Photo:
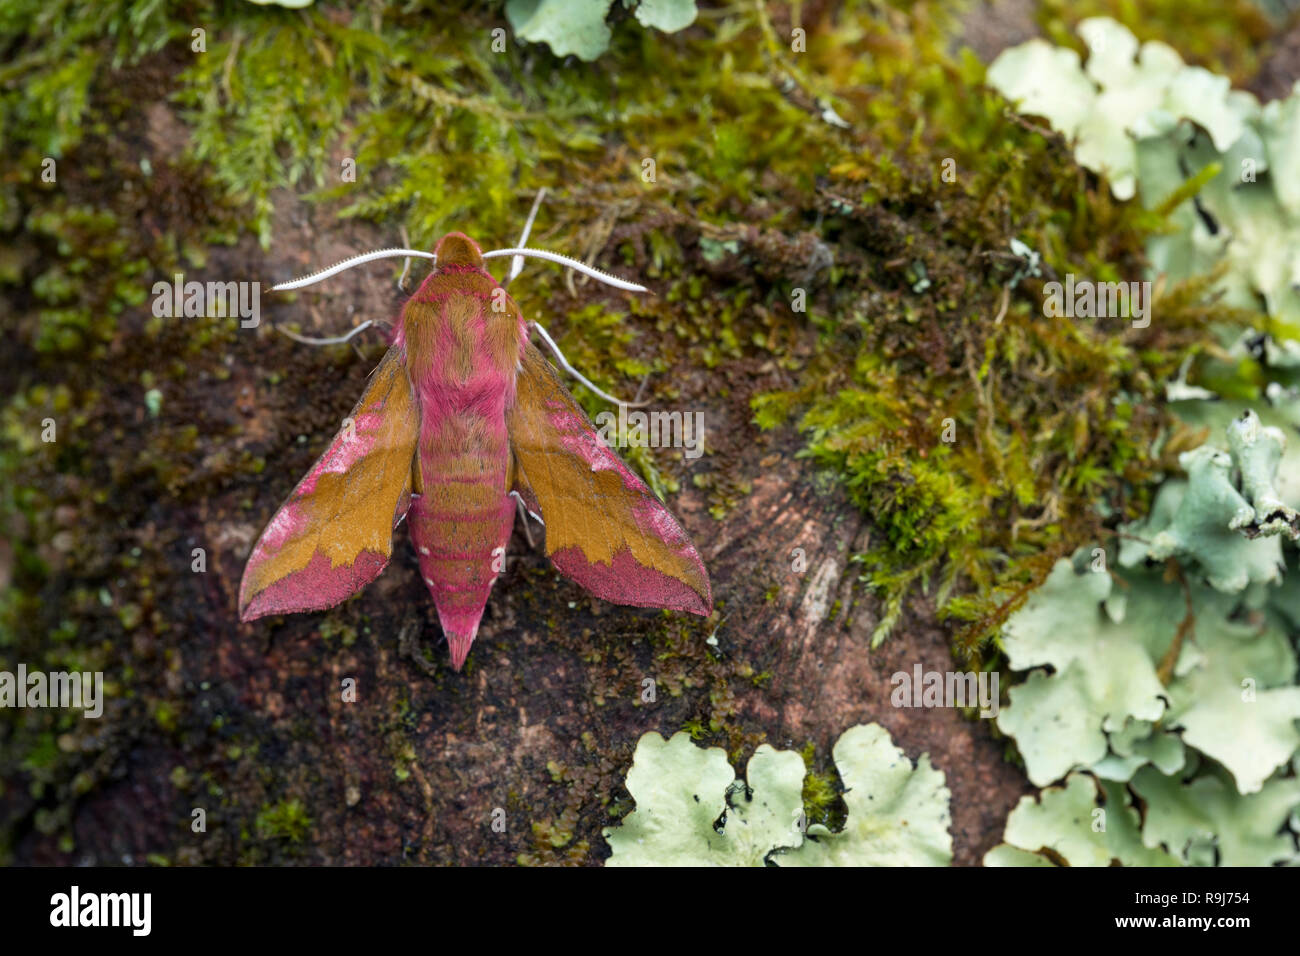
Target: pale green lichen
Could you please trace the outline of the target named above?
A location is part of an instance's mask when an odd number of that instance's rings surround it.
[[[1202,384],[1188,384],[1185,368],[1167,390],[1172,411],[1211,440],[1176,456],[1182,474],[1164,482],[1144,519],[1121,525],[1110,549],[1058,564],[1045,583],[1007,623],[1002,643],[1013,669],[1033,668],[999,715],[999,727],[1015,738],[1031,780],[1041,786],[1065,778],[1066,786],[1023,801],[1008,820],[1005,842],[985,857],[988,865],[1149,865],[1171,861],[1195,865],[1264,865],[1297,860],[1296,836],[1281,829],[1300,812],[1300,787],[1290,770],[1300,751],[1300,694],[1293,637],[1300,622],[1300,567],[1286,541],[1295,540],[1300,499],[1300,463],[1285,437],[1300,421],[1300,402],[1289,386],[1297,349],[1295,262],[1300,262],[1294,135],[1300,92],[1265,107],[1155,42],[1140,47],[1129,31],[1108,20],[1085,20],[1079,30],[1093,53],[1084,72],[1074,54],[1036,41],[1006,52],[990,70],[990,82],[1073,141],[1080,163],[1109,177],[1115,195],[1169,214],[1173,231],[1147,240],[1152,270],[1171,278],[1213,276],[1228,303],[1251,310],[1264,303],[1270,337],[1258,337],[1249,314],[1219,325],[1197,372]],[[1140,820],[1130,809],[1125,783],[1146,805]]]
[[[1067,777],[1067,795],[1044,793],[1041,810],[1018,809],[1008,822],[1006,843],[985,859],[991,865],[1039,865],[1042,855],[1030,819],[1058,817],[1054,804],[1076,801],[1075,822],[1093,806],[1081,769],[1106,782],[1129,783],[1148,805],[1141,828],[1142,846],[1193,864],[1267,863],[1296,858],[1295,835],[1280,832],[1281,821],[1300,807],[1300,790],[1286,770],[1300,752],[1300,694],[1292,635],[1300,621],[1300,569],[1294,552],[1281,546],[1290,523],[1266,520],[1286,506],[1276,480],[1285,442],[1248,413],[1232,415],[1226,430],[1226,452],[1207,444],[1179,457],[1189,477],[1165,482],[1147,519],[1121,528],[1118,569],[1107,567],[1105,551],[1081,552],[1077,562],[1060,561],[1046,582],[1007,623],[1001,642],[1013,669],[1033,668],[1025,682],[1011,689],[997,726],[1015,739],[1031,781],[1042,786]],[[1110,858],[1133,864],[1108,837],[1084,835],[1082,848],[1061,821],[1040,823],[1049,850],[1073,865],[1102,865]],[[1173,559],[1175,575],[1165,574],[1159,564]]]
[[[1069,774],[1064,786],[1045,789],[1039,795],[1023,796],[1008,818],[1002,843],[988,852],[983,859],[986,866],[1110,866],[1114,860],[1125,866],[1178,866],[1180,860],[1161,849],[1149,847],[1142,842],[1140,817],[1126,789],[1114,783],[1099,782],[1087,774]]]
[[[1300,514],[1282,500],[1276,485],[1276,477],[1287,443],[1285,431],[1275,426],[1264,426],[1255,410],[1250,409],[1233,421],[1228,430],[1228,443],[1239,470],[1243,497],[1249,501],[1254,513],[1249,523],[1237,527],[1249,535],[1285,535],[1293,541],[1300,537]]]
[[[606,21],[614,0],[508,0],[505,11],[512,28],[519,38],[529,42],[546,44],[556,56],[576,55],[580,60],[593,61],[607,50],[611,37],[611,30]],[[667,32],[674,32],[684,29],[695,21],[697,10],[694,0],[640,0],[635,5],[635,18],[641,25]]]
[[[1144,846],[1162,845],[1185,862],[1193,865],[1262,866],[1298,862],[1294,832],[1283,830],[1300,807],[1300,780],[1295,777],[1276,777],[1256,793],[1243,794],[1212,770],[1189,782],[1144,768],[1133,778],[1132,789],[1148,807],[1143,832]]]
[[[844,829],[836,833],[817,823],[807,828],[808,839],[795,850],[779,853],[775,860],[780,866],[947,866],[952,860],[949,805],[951,797],[942,772],[932,767],[926,754],[921,755],[915,768],[882,727],[871,723],[846,730],[833,747],[833,754],[844,788],[843,798],[849,812]]]
[[[1182,586],[1150,571],[1077,572],[1063,560],[1042,587],[1008,623],[1003,643],[1013,669],[1033,668],[1025,682],[1011,689],[997,726],[1016,739],[1031,781],[1041,786],[1059,779],[1072,769],[1086,768],[1115,779],[1128,779],[1137,768],[1153,761],[1168,773],[1182,767],[1181,749],[1166,734],[1177,730],[1181,743],[1216,759],[1233,774],[1241,793],[1255,792],[1300,746],[1294,721],[1300,717],[1300,687],[1295,687],[1296,657],[1284,630],[1272,619],[1251,623],[1233,619],[1241,601],[1191,581]],[[1105,601],[1117,580],[1126,593],[1119,612]]]
[[[760,745],[747,766],[747,781],[735,779],[724,750],[717,748],[701,749],[692,744],[688,733],[681,732],[665,742],[658,734],[648,734],[640,739],[626,783],[638,806],[618,827],[605,831],[613,853],[607,865],[763,865],[776,846],[795,845],[803,839],[798,825],[804,764],[799,754]]]
[[[942,775],[923,755],[915,768],[882,727],[872,724],[851,728],[838,739],[832,752],[844,786],[848,817],[845,827],[837,833],[820,824],[807,825],[803,806],[804,760],[798,753],[760,746],[748,764],[746,779],[734,779],[724,750],[697,748],[683,731],[667,741],[653,732],[640,739],[626,783],[637,807],[619,826],[604,831],[613,853],[607,865],[736,865],[823,866],[947,865],[953,857],[948,808],[950,797]]]
[[[1255,511],[1232,483],[1233,459],[1229,454],[1207,445],[1179,455],[1179,462],[1188,474],[1187,480],[1171,479],[1162,485],[1149,517],[1122,528],[1119,564],[1130,568],[1148,560],[1162,561],[1173,556],[1197,562],[1212,587],[1227,592],[1238,592],[1251,583],[1272,583],[1278,579],[1282,564],[1281,540],[1275,536],[1251,538],[1241,532],[1255,521]]]
[[[1122,731],[1130,718],[1153,723],[1165,715],[1164,690],[1156,671],[1158,657],[1146,642],[1155,636],[1149,628],[1169,612],[1160,607],[1152,620],[1142,612],[1148,609],[1129,596],[1121,622],[1103,605],[1114,584],[1105,570],[1076,572],[1070,561],[1060,560],[1044,584],[1007,623],[1001,643],[1013,670],[1030,670],[1027,680],[1009,691],[1010,700],[997,717],[998,728],[1015,738],[1031,781],[1041,786],[1054,782],[1076,767],[1091,767],[1108,755],[1108,734]],[[1174,604],[1174,624],[1179,618],[1180,605]]]
[[[1092,54],[1083,68],[1076,53],[1036,39],[1003,52],[989,69],[989,82],[1015,102],[1023,112],[1044,117],[1073,144],[1079,164],[1107,176],[1116,198],[1128,199],[1138,194],[1146,208],[1168,210],[1174,230],[1148,239],[1148,252],[1153,272],[1177,280],[1225,266],[1218,283],[1227,304],[1254,310],[1261,296],[1273,321],[1289,327],[1288,340],[1300,329],[1300,162],[1300,91],[1262,106],[1252,94],[1231,88],[1228,78],[1185,63],[1172,48],[1156,41],[1140,45],[1129,29],[1105,17],[1083,20],[1077,29]],[[1299,362],[1295,344],[1274,346]]]

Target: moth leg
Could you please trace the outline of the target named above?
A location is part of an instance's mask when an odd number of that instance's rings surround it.
[[[303,336],[280,326],[276,326],[277,330],[288,337],[303,344],[318,346],[324,346],[349,342],[354,337],[366,329],[379,324],[374,320],[367,320],[354,328],[345,335],[327,338],[318,338]]]
[[[529,236],[542,200],[547,190],[543,186],[537,194],[519,240],[514,248],[526,248],[526,243]],[[524,256],[517,255],[512,257],[509,271],[501,288],[505,288],[522,271],[524,264]]]
[[[651,402],[645,401],[625,402],[601,390],[587,379],[570,364],[546,330],[534,320],[531,325],[554,355],[561,367],[598,396],[613,404],[634,408],[648,406]]]
[[[545,525],[540,516],[533,514],[527,507],[523,500],[522,496],[516,491],[511,491],[510,495],[515,498],[525,537],[530,547],[536,549],[536,543],[533,537],[529,523],[529,518],[533,516],[539,523]]]
[[[437,675],[437,666],[425,657],[419,637],[420,628],[418,619],[412,618],[406,621],[399,633],[398,644],[399,656],[408,658],[428,676],[432,677]]]

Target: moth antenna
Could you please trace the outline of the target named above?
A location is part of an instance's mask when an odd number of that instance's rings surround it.
[[[341,272],[374,260],[397,257],[416,257],[436,260],[434,253],[409,249],[381,249],[351,257],[327,268],[298,279],[272,286],[272,291],[290,291],[314,284]]]
[[[398,289],[409,296],[410,292],[406,287],[406,281],[410,274],[411,266],[411,259],[408,255],[404,260],[403,270],[397,282]],[[400,234],[405,246],[410,247],[410,240],[405,226],[400,227]]]
[[[541,187],[534,201],[520,237],[515,248],[525,248],[539,208],[546,192],[546,187]],[[503,286],[507,286],[522,271],[524,264],[524,256],[517,255],[512,258],[510,269]]]
[[[376,324],[375,320],[366,320],[344,335],[330,338],[316,338],[304,336],[277,325],[275,328],[283,334],[295,341],[305,344],[317,346],[322,346],[345,343],[366,329]]]
[[[560,366],[598,396],[613,404],[634,408],[649,405],[649,401],[627,402],[623,401],[605,392],[593,384],[572,366],[561,352],[558,346],[544,328],[538,323],[534,321],[532,325],[555,356]]]
[[[627,291],[638,292],[645,292],[649,290],[644,287],[601,271],[572,258],[544,250],[521,248],[491,250],[482,254],[483,259],[507,256],[531,256],[560,264],[579,272],[610,286]]]

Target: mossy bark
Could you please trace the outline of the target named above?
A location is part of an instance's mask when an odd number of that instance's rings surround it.
[[[513,48],[499,64],[484,51],[499,11],[489,6],[434,25],[406,11],[185,11],[149,27],[153,51],[118,69],[105,46],[60,88],[84,82],[89,106],[33,118],[7,89],[21,176],[0,186],[0,293],[13,314],[13,347],[0,361],[5,385],[0,660],[106,672],[111,699],[98,722],[52,711],[0,717],[0,860],[28,863],[595,863],[606,854],[600,831],[631,807],[622,780],[640,734],[688,729],[742,763],[759,742],[803,750],[824,777],[831,743],[851,724],[878,720],[913,758],[927,750],[952,789],[956,862],[977,863],[1026,784],[987,724],[952,711],[891,708],[888,676],[901,669],[952,670],[951,640],[959,630],[905,574],[922,564],[980,604],[964,618],[978,622],[1090,527],[1084,515],[1098,493],[1125,504],[1153,465],[1136,452],[1162,424],[1155,413],[1135,412],[1122,436],[1105,430],[1119,383],[1147,395],[1209,314],[1194,300],[1142,341],[1092,329],[1051,341],[1036,334],[1029,295],[1015,298],[1000,333],[989,324],[1004,297],[1030,291],[999,258],[1012,235],[1035,237],[1084,270],[1136,267],[1144,226],[1077,171],[1064,147],[1002,116],[997,99],[978,91],[979,64],[948,57],[958,27],[944,3],[914,11],[809,4],[802,21],[819,40],[808,63],[778,48],[795,21],[785,7],[669,37],[625,32],[596,67],[556,64],[544,50]],[[575,363],[606,386],[632,392],[645,374],[657,403],[704,412],[709,454],[697,462],[665,450],[635,457],[702,549],[718,605],[709,621],[604,605],[562,580],[517,533],[465,672],[454,674],[404,532],[389,569],[359,597],[329,612],[240,625],[235,590],[252,540],[352,406],[383,345],[308,349],[276,333],[272,322],[320,335],[396,314],[402,299],[387,268],[355,270],[297,298],[266,298],[263,325],[248,331],[229,318],[156,319],[143,289],[173,276],[274,281],[397,241],[404,226],[418,244],[452,227],[504,246],[540,185],[552,189],[536,243],[645,277],[660,295],[630,300],[531,266],[512,290],[531,318],[544,315]],[[940,488],[932,454],[940,421],[957,418],[973,449]],[[1048,417],[1071,440],[1032,449],[1016,414]],[[886,606],[861,578],[884,569],[877,583],[899,608],[890,640],[871,648]],[[942,160],[953,155],[979,179],[945,192]],[[824,119],[828,96],[859,121],[847,132]],[[210,24],[207,52],[191,54],[190,19]],[[47,72],[35,25],[24,65]],[[336,181],[345,158],[365,172],[357,188]],[[821,417],[802,435],[790,415],[812,406]],[[41,159],[57,152],[58,182],[41,183]],[[1010,577],[993,574],[992,551],[1015,559]],[[1053,506],[1008,486],[1055,490]],[[793,289],[807,291],[808,312],[791,308]],[[327,55],[314,70],[274,71]],[[52,417],[58,441],[37,437]],[[324,185],[308,202],[301,180]]]

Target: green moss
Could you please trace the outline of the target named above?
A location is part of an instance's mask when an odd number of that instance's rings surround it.
[[[573,819],[564,817],[557,821],[547,820],[533,823],[531,827],[534,838],[556,850],[563,848],[573,840]],[[572,815],[576,817],[576,813]]]
[[[111,0],[101,3],[85,3],[78,0],[12,0],[0,12],[0,38],[6,47],[6,63],[0,70],[0,145],[8,158],[26,161],[36,157],[61,157],[80,143],[94,122],[92,103],[95,83],[102,82],[111,69],[153,53],[172,40],[189,33],[188,19],[155,0]]]
[[[178,718],[176,712],[168,701],[156,701],[152,709],[154,718],[160,729],[167,733],[173,733],[178,727]]]
[[[842,788],[833,766],[825,772],[819,772],[815,745],[809,742],[801,752],[806,769],[802,792],[803,806],[808,825],[821,824],[833,830],[842,829],[846,815],[846,810],[842,798]]]
[[[350,647],[354,645],[358,636],[356,627],[351,624],[327,616],[320,624],[320,637],[328,642],[338,639],[342,647]]]
[[[263,839],[298,844],[306,838],[312,826],[312,821],[303,803],[296,798],[283,800],[273,805],[264,806],[256,817],[255,826],[258,835]]]
[[[157,49],[190,30],[190,15],[149,1],[96,4],[17,2],[0,13],[0,43],[7,51],[0,73],[0,134],[10,166],[0,193],[0,268],[11,326],[0,372],[8,387],[0,409],[0,537],[13,547],[12,586],[0,596],[0,668],[11,669],[19,660],[34,668],[105,672],[105,730],[114,740],[181,739],[190,716],[183,684],[137,687],[141,663],[173,624],[159,611],[185,582],[174,575],[171,561],[179,529],[164,529],[143,537],[135,529],[152,526],[141,503],[203,492],[191,478],[201,457],[183,436],[210,430],[192,400],[176,400],[178,378],[191,388],[202,380],[204,362],[220,363],[219,353],[194,363],[188,331],[140,319],[153,276],[170,274],[178,247],[209,238],[229,223],[230,206],[208,189],[207,174],[183,157],[140,163],[146,117],[139,107],[143,88],[154,98],[167,83]],[[42,820],[62,852],[71,852],[70,809],[117,773],[103,747],[86,744],[89,728],[63,712],[4,710],[0,715],[0,778],[28,776],[41,785]],[[136,417],[147,410],[143,372],[164,373],[169,358],[177,376],[149,383],[167,397],[146,430]],[[31,825],[30,816],[0,820],[0,831]],[[53,732],[67,745],[48,753],[40,742]],[[39,766],[21,769],[36,754]]]
[[[860,557],[863,583],[880,593],[886,606],[874,636],[878,643],[898,621],[908,590],[937,583],[940,610],[968,620],[959,644],[969,654],[992,632],[1025,581],[1041,580],[1045,556],[1069,551],[1099,525],[1098,510],[1115,514],[1140,505],[1157,470],[1146,449],[1165,423],[1156,408],[1160,389],[1215,312],[1203,282],[1171,290],[1161,301],[1162,329],[1144,335],[1118,321],[1044,321],[1041,284],[1010,248],[1015,239],[1040,252],[1050,270],[1107,278],[1140,275],[1142,242],[1160,220],[1134,206],[1116,206],[1105,187],[1082,179],[1062,145],[1008,119],[997,97],[978,91],[983,68],[969,57],[953,63],[919,38],[926,67],[908,78],[910,94],[927,103],[921,115],[891,113],[885,97],[877,100],[874,134],[887,143],[914,129],[905,149],[883,152],[876,144],[833,165],[821,188],[828,216],[822,234],[835,240],[845,262],[807,312],[818,331],[818,356],[804,366],[797,387],[754,399],[755,422],[768,429],[793,419],[808,436],[807,456],[836,475],[873,524],[872,548]],[[939,88],[956,80],[965,94],[945,101]],[[940,176],[945,158],[953,162],[955,182]]]

